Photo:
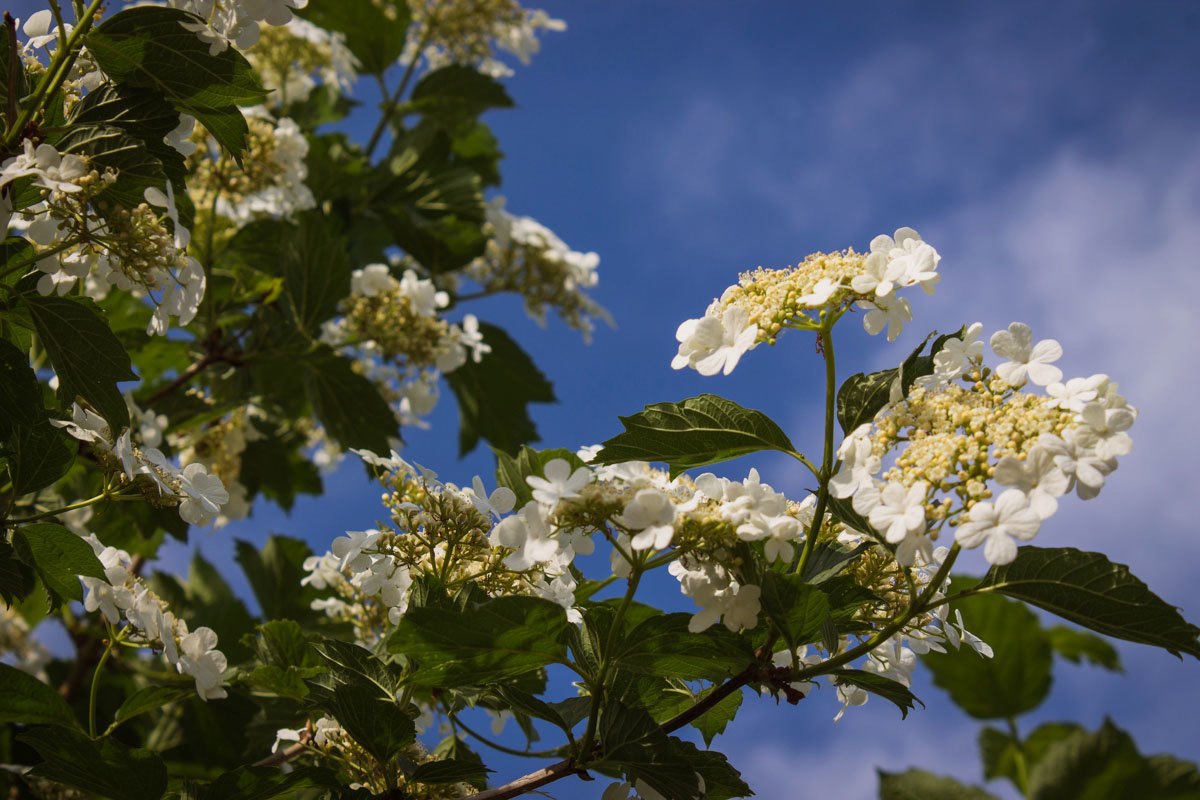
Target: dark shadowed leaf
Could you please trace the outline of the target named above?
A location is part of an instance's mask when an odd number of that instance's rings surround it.
[[[794,455],[794,447],[777,424],[764,414],[715,395],[703,394],[677,403],[665,402],[646,406],[643,412],[619,418],[626,431],[606,441],[594,460],[595,464],[610,464],[631,461],[666,462],[674,475],[689,468],[716,463],[763,450],[775,450]]]
[[[67,297],[31,297],[24,299],[60,383],[59,396],[67,408],[79,395],[86,399],[108,423],[115,439],[129,424],[128,410],[117,383],[139,378],[131,369],[130,358],[91,299]]]
[[[446,377],[458,401],[460,425],[459,444],[460,456],[470,452],[482,437],[500,450],[515,454],[522,445],[538,440],[537,430],[529,415],[529,403],[556,403],[552,385],[520,346],[501,328],[481,322],[479,326],[485,343],[492,349],[477,363],[470,359]]]
[[[51,724],[72,728],[78,725],[75,714],[56,690],[32,675],[0,662],[0,683],[4,690],[0,693],[0,723],[19,723],[25,725]]]
[[[108,737],[94,741],[81,732],[56,726],[32,728],[18,735],[19,740],[36,750],[44,761],[33,768],[32,775],[67,784],[84,792],[118,800],[159,800],[166,788],[167,770],[159,755],[147,749],[132,749]]]
[[[992,567],[977,587],[1018,599],[1043,609],[1096,632],[1116,638],[1160,647],[1176,655],[1187,653],[1200,660],[1200,628],[1186,621],[1176,608],[1163,601],[1140,580],[1131,574],[1127,566],[1110,562],[1104,555],[1070,548],[1041,548],[1026,546],[1018,549],[1017,558],[1008,565]]]
[[[994,796],[979,787],[965,785],[952,778],[939,776],[917,769],[911,769],[903,773],[889,773],[879,770],[879,800],[997,800]]]
[[[17,554],[38,573],[47,589],[61,598],[82,601],[83,594],[79,576],[84,575],[105,580],[104,567],[97,558],[90,544],[64,527],[54,523],[34,523],[17,529],[12,536],[12,544]]]

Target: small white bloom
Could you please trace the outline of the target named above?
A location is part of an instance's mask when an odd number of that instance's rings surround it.
[[[1006,455],[997,462],[994,471],[994,479],[1001,485],[1016,487],[1029,496],[1030,507],[1043,521],[1056,513],[1058,504],[1056,497],[1062,496],[1068,489],[1070,481],[1066,474],[1056,465],[1054,453],[1048,448],[1035,445],[1029,452],[1024,463],[1012,455]]]
[[[1030,508],[1027,496],[1019,489],[1013,488],[1003,492],[994,504],[979,501],[968,513],[969,521],[958,527],[955,539],[966,548],[973,548],[985,544],[984,555],[988,562],[995,565],[1008,564],[1017,557],[1016,539],[1029,542],[1036,536],[1042,521],[1038,514]]]
[[[182,519],[190,524],[204,525],[215,519],[220,512],[220,507],[229,501],[229,495],[219,477],[209,474],[205,466],[199,463],[193,463],[186,466],[178,475],[185,498],[179,507],[179,513]]]
[[[533,488],[533,496],[535,500],[549,507],[556,505],[559,500],[579,498],[579,491],[587,485],[591,478],[591,471],[585,467],[581,467],[572,472],[570,465],[565,459],[557,458],[548,461],[543,469],[545,477],[533,476],[526,477],[527,484]]]
[[[639,491],[626,507],[622,513],[615,518],[618,523],[631,530],[637,532],[631,539],[631,549],[638,551],[652,548],[658,550],[665,549],[670,543],[674,532],[675,506],[668,495],[658,489],[648,488]]]
[[[1006,331],[998,331],[991,336],[990,343],[993,350],[997,355],[1010,360],[996,367],[996,374],[1010,386],[1019,387],[1024,385],[1028,379],[1041,386],[1059,381],[1062,376],[1061,370],[1051,364],[1062,356],[1062,346],[1054,339],[1041,340],[1034,346],[1031,327],[1021,322],[1012,322]]]
[[[676,338],[680,343],[678,353],[671,362],[672,369],[692,367],[705,376],[712,376],[720,372],[728,376],[733,370],[743,354],[755,347],[758,334],[757,325],[750,322],[748,311],[733,303],[722,311],[715,301],[704,318],[684,321],[677,330]]]
[[[872,301],[859,301],[858,307],[868,310],[863,319],[864,329],[871,335],[876,335],[887,328],[887,341],[894,341],[899,335],[905,323],[913,320],[910,302],[905,298],[889,296],[876,298]]]

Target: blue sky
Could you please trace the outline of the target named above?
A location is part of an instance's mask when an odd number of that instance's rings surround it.
[[[541,52],[508,83],[519,108],[489,117],[507,155],[503,190],[511,211],[540,219],[576,249],[599,252],[601,282],[594,296],[616,317],[616,329],[599,329],[590,347],[556,321],[540,330],[510,297],[471,307],[480,317],[506,326],[555,382],[561,405],[534,407],[545,445],[575,448],[619,433],[617,418],[649,403],[714,392],[773,415],[805,451],[817,449],[822,365],[810,339],[794,335],[749,354],[731,377],[705,378],[669,369],[677,324],[696,315],[746,268],[786,266],[815,250],[865,246],[874,235],[910,224],[940,250],[944,279],[935,298],[914,297],[915,322],[894,345],[868,337],[853,322],[839,329],[839,375],[893,365],[928,332],[981,320],[989,332],[1019,319],[1064,345],[1067,376],[1108,372],[1141,411],[1134,447],[1097,501],[1064,503],[1036,543],[1100,550],[1121,561],[1195,621],[1200,615],[1193,574],[1200,553],[1190,496],[1200,481],[1193,399],[1200,389],[1194,333],[1200,268],[1200,5],[1180,0],[1149,3],[755,2],[544,2],[570,29],[546,38]],[[837,704],[829,690],[792,707],[752,701],[715,746],[727,753],[762,797],[874,797],[874,765],[895,771],[914,764],[980,781],[974,738],[979,726],[945,702],[921,675],[916,693],[930,706],[901,722],[894,708],[877,699],[833,725]],[[1128,675],[1118,677],[1088,667],[1062,667],[1051,701],[1036,719],[1071,718],[1093,727],[1107,714],[1134,734],[1142,749],[1200,759],[1200,717],[1178,711],[1200,707],[1196,665],[1144,647],[1120,647]],[[378,493],[348,461],[322,500],[300,502],[290,518],[269,507],[221,531],[195,533],[190,547],[227,564],[234,536],[260,541],[271,531],[304,537],[320,552],[340,533],[373,525]],[[493,467],[482,453],[458,463],[454,403],[447,388],[429,432],[411,432],[407,455],[461,484]],[[734,477],[757,465],[767,481],[798,498],[809,485],[794,465],[768,457],[751,457],[724,469]],[[558,797],[597,797],[602,786],[564,785],[551,790]],[[166,560],[181,565],[188,555],[176,546]],[[540,765],[503,762],[514,774]]]

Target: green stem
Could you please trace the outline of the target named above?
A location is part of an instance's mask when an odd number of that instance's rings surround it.
[[[808,534],[805,538],[804,547],[794,572],[802,575],[815,547],[817,537],[822,526],[828,500],[828,483],[832,476],[835,465],[833,439],[834,433],[836,390],[836,369],[834,349],[831,331],[836,318],[830,318],[819,332],[819,335],[826,366],[826,391],[823,457],[821,469],[817,474],[819,485],[813,519]]]
[[[53,96],[66,77],[76,58],[80,41],[90,27],[93,18],[105,0],[92,0],[77,23],[66,43],[58,49],[28,103],[24,104],[18,116],[5,133],[3,144],[5,150],[9,149],[21,136],[26,125],[40,109],[47,96]]]
[[[2,271],[0,271],[0,280],[13,273],[27,268],[34,265],[39,261],[45,258],[72,248],[80,243],[81,239],[73,239],[36,252],[33,258],[22,260],[14,264],[8,266]],[[11,287],[4,287],[11,291]]]
[[[476,732],[453,714],[447,711],[452,726],[463,729],[469,735],[491,748],[510,755],[525,757],[544,758],[558,755],[560,751],[556,749],[541,751],[523,751],[500,744]]]
[[[60,508],[48,511],[32,516],[11,520],[11,524],[21,524],[58,515],[65,512],[92,505],[110,497],[109,493],[105,492],[90,499],[76,502]]]
[[[1017,772],[1017,785],[1022,794],[1028,796],[1028,767],[1024,745],[1021,740],[1015,718],[1010,714],[1006,719],[1010,735],[1014,744],[1015,757],[1014,759]]]
[[[93,739],[97,738],[96,721],[96,707],[100,673],[113,650],[118,638],[109,625],[109,638],[106,646],[96,665],[91,685],[89,703],[89,733]]]
[[[606,685],[611,654],[616,645],[617,637],[623,628],[623,620],[632,601],[641,579],[643,568],[641,564],[634,563],[628,582],[627,590],[614,617],[604,649],[601,654],[601,664],[595,680],[590,682],[592,693],[592,701],[585,733],[577,752],[576,758],[579,766],[584,765],[592,754],[602,702],[607,691]]]
[[[426,30],[416,50],[413,58],[408,65],[395,92],[388,96],[383,76],[378,77],[382,95],[387,98],[380,118],[368,142],[365,154],[368,161],[379,142],[406,89],[414,74],[423,52],[432,38],[436,16],[436,10],[430,17],[426,25]]]

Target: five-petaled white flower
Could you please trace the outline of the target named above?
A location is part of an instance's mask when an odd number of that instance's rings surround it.
[[[226,656],[216,648],[217,636],[209,627],[201,627],[190,633],[186,633],[180,637],[177,670],[182,674],[187,674],[193,677],[198,694],[202,700],[223,698],[227,696],[226,690],[221,687],[222,675],[227,665]],[[181,626],[185,632],[187,626]]]
[[[876,335],[887,328],[887,341],[894,341],[899,335],[905,323],[913,320],[910,302],[906,298],[891,296],[886,297],[877,297],[872,301],[860,301],[857,306],[868,310],[863,319],[864,329],[871,335]]]
[[[974,548],[984,544],[984,555],[988,562],[995,565],[1008,564],[1016,558],[1017,552],[1016,538],[1028,542],[1035,537],[1043,520],[1029,505],[1029,498],[1019,489],[1013,488],[1003,492],[995,503],[979,502],[968,512],[969,520],[956,530],[956,540],[966,548]]]
[[[543,470],[545,477],[533,476],[526,477],[527,484],[532,487],[534,499],[548,507],[553,507],[560,499],[571,499],[579,497],[579,491],[587,485],[591,477],[590,471],[585,467],[581,467],[572,472],[569,462],[561,458],[556,458],[547,462]]]
[[[617,522],[632,531],[638,531],[631,539],[632,550],[665,549],[670,543],[674,532],[675,506],[668,495],[655,488],[640,489],[621,514],[615,518]]]
[[[1032,331],[1028,325],[1020,322],[1012,322],[1006,331],[996,331],[989,340],[995,354],[1010,360],[996,367],[996,374],[1010,386],[1021,387],[1030,379],[1036,384],[1043,386],[1059,381],[1062,376],[1061,370],[1051,364],[1062,356],[1062,348],[1056,340],[1050,339],[1040,341],[1034,346]]]
[[[193,463],[186,466],[178,475],[185,498],[179,507],[179,514],[184,521],[196,525],[204,525],[215,519],[220,512],[220,507],[229,502],[229,495],[219,477],[209,474],[205,466],[199,463]]]
[[[677,328],[676,337],[680,343],[678,353],[671,362],[672,369],[680,369],[690,366],[706,377],[722,372],[727,376],[731,373],[744,353],[756,346],[758,326],[750,322],[748,311],[733,303],[722,311],[715,301],[703,318],[687,320]]]

